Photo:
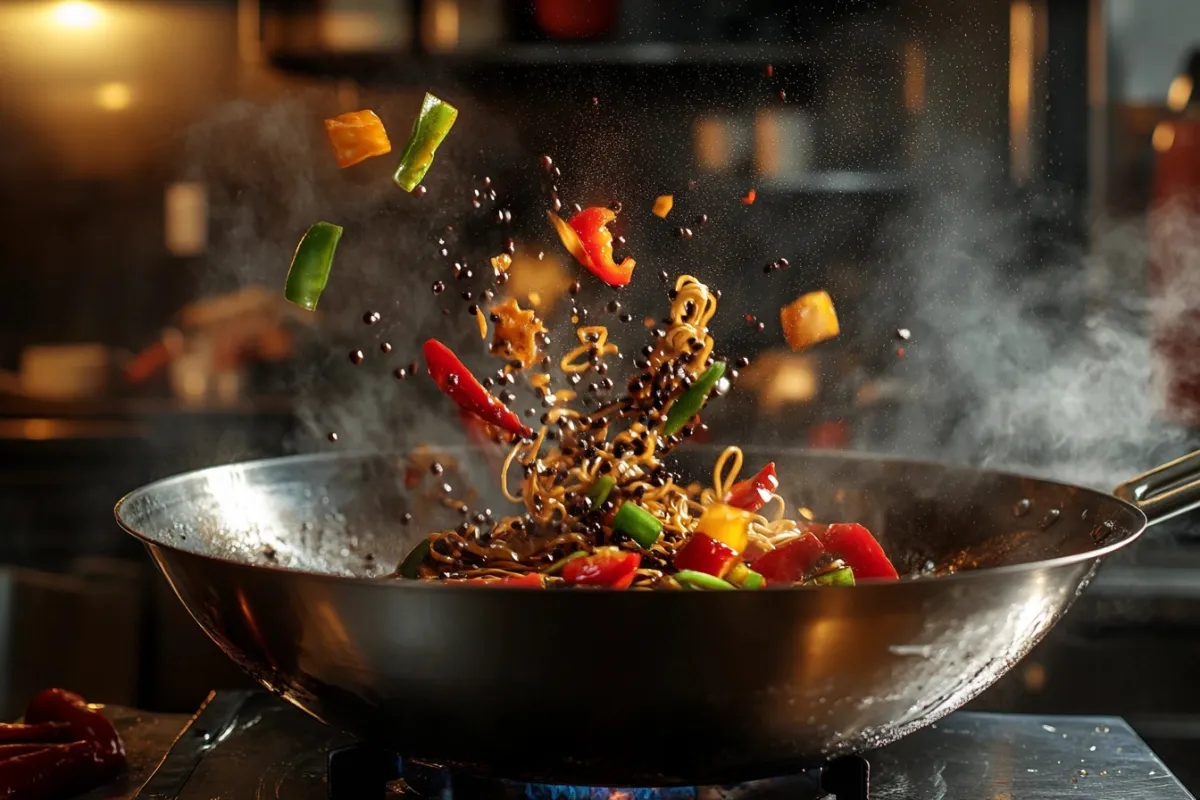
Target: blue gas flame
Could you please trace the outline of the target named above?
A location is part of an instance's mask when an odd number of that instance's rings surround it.
[[[697,787],[643,788],[617,789],[599,787],[526,783],[524,787],[524,797],[528,800],[697,800]]]

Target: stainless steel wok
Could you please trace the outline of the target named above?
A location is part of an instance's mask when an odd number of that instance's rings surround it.
[[[717,783],[764,777],[885,744],[932,722],[967,702],[1019,661],[1058,620],[1091,578],[1101,558],[1134,540],[1147,525],[1200,504],[1197,453],[1129,482],[1112,495],[1017,475],[871,457],[749,451],[748,464],[771,457],[778,465],[784,497],[813,508],[819,519],[862,521],[877,535],[903,572],[962,570],[954,574],[845,588],[784,588],[734,593],[568,591],[544,592],[381,580],[436,520],[403,528],[397,521],[420,502],[403,487],[402,459],[365,455],[306,456],[224,466],[174,477],[137,490],[116,504],[117,521],[141,540],[192,616],[226,653],[261,683],[330,725],[415,758],[516,779],[606,785]],[[714,452],[696,448],[680,457],[683,470],[707,476]]]

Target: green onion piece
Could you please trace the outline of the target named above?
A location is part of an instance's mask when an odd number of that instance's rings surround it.
[[[701,410],[711,392],[724,374],[726,367],[725,362],[714,362],[687,390],[672,403],[667,412],[663,432],[667,437],[676,434]]]
[[[855,581],[852,569],[849,567],[843,567],[815,577],[812,582],[818,585],[839,586],[855,586]]]
[[[437,149],[455,123],[458,113],[457,109],[434,95],[426,93],[411,135],[393,178],[396,184],[406,191],[411,192],[419,185],[432,163]]]
[[[317,222],[309,228],[295,250],[285,283],[285,299],[310,311],[314,310],[327,283],[335,252],[343,232],[342,227],[326,222]]]
[[[614,478],[609,475],[602,475],[592,484],[588,491],[587,496],[591,503],[593,509],[597,508],[605,502],[616,483]]]
[[[555,562],[541,572],[545,575],[553,575],[559,573],[568,562],[578,558],[586,556],[588,552],[580,550],[570,554]]]
[[[430,550],[431,543],[430,539],[426,538],[416,545],[403,560],[397,571],[403,577],[409,579],[419,579],[419,567],[425,559]]]
[[[648,548],[658,541],[663,526],[659,520],[651,514],[635,504],[630,502],[623,502],[612,521],[612,526],[614,530],[627,535],[644,548]]]
[[[743,589],[756,589],[760,588],[764,585],[765,581],[763,576],[748,567],[743,563],[737,563],[726,577],[731,584]]]
[[[733,584],[711,575],[693,570],[681,570],[674,575],[675,580],[681,584],[684,588],[698,590],[737,590]]]

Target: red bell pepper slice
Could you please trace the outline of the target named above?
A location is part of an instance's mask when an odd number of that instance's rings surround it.
[[[491,580],[481,578],[453,579],[445,582],[466,585],[501,586],[524,588],[534,588],[541,589],[545,587],[544,576],[539,573],[530,573],[524,575]]]
[[[521,437],[532,438],[532,430],[521,422],[515,413],[503,405],[499,399],[488,393],[451,350],[435,339],[428,339],[424,345],[424,354],[428,372],[440,389],[463,410],[469,412],[488,424],[494,425]]]
[[[768,584],[775,583],[787,584],[800,582],[810,572],[817,561],[826,551],[825,545],[812,532],[805,532],[799,538],[791,540],[758,558],[753,564],[753,569],[762,575]]]
[[[613,259],[613,237],[607,226],[616,220],[616,214],[610,209],[603,207],[589,207],[571,217],[569,223],[579,237],[588,258],[583,264],[586,268],[610,286],[623,286],[629,284],[636,263],[634,259],[627,257],[618,265]]]
[[[641,560],[641,554],[620,550],[616,548],[600,548],[589,556],[573,559],[564,565],[562,576],[568,584],[624,589],[630,587]]]
[[[722,579],[738,561],[738,553],[726,545],[702,533],[695,533],[686,541],[674,555],[673,564],[678,570],[688,570],[705,573]]]
[[[729,505],[749,511],[756,512],[768,502],[779,486],[775,464],[771,461],[754,476],[746,480],[735,483],[727,495],[725,502]]]
[[[897,571],[878,542],[866,528],[856,523],[835,523],[822,530],[817,530],[816,535],[823,544],[826,550],[834,554],[853,570],[856,579],[861,580],[874,578],[895,580],[899,577]]]

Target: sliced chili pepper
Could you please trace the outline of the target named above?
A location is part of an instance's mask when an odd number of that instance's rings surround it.
[[[127,762],[124,744],[112,723],[103,713],[90,707],[82,697],[72,692],[56,688],[42,691],[32,699],[25,712],[25,720],[31,724],[46,722],[65,722],[69,724],[75,737],[94,745],[96,758],[106,774],[114,774],[124,768]]]
[[[80,741],[67,744],[46,745],[37,750],[0,761],[0,796],[17,800],[44,800],[78,793],[97,785],[106,779],[106,769],[98,755],[96,745],[89,741]]]
[[[35,724],[0,724],[0,743],[40,743],[67,742],[75,740],[71,725],[64,721],[62,722],[43,722]]]
[[[498,399],[486,391],[450,349],[435,339],[428,339],[424,345],[424,354],[428,372],[440,389],[462,409],[478,417],[485,422],[522,437],[532,437],[532,430],[520,422],[519,418]]]
[[[598,508],[606,501],[612,490],[615,486],[615,479],[609,475],[601,475],[589,488],[587,495],[593,509]]]
[[[634,503],[624,501],[617,511],[611,523],[614,530],[625,534],[644,548],[649,548],[658,541],[663,529],[662,523],[653,515]]]
[[[310,227],[296,248],[287,276],[285,286],[285,299],[310,311],[315,310],[327,283],[336,250],[343,232],[342,227],[326,222],[318,222]]]
[[[844,567],[816,576],[812,582],[818,585],[843,586],[855,586],[855,580],[852,568],[848,567]]]
[[[786,543],[765,554],[751,565],[770,584],[784,584],[801,582],[827,550],[820,540],[813,533],[805,532],[801,536]]]
[[[774,462],[770,462],[751,478],[734,484],[725,499],[726,504],[749,511],[755,512],[762,508],[770,499],[777,489],[779,485]]]
[[[878,542],[866,528],[856,523],[837,523],[817,531],[816,535],[824,545],[825,549],[844,561],[847,566],[851,568],[856,579],[899,579],[897,571]]]
[[[692,418],[696,416],[705,404],[710,394],[724,374],[726,367],[725,362],[715,362],[681,395],[668,408],[663,428],[664,435],[670,436],[679,432]]]
[[[346,168],[357,164],[371,157],[387,154],[391,151],[391,145],[381,119],[371,109],[347,113],[324,121],[327,134],[334,151],[337,163],[340,168]]]
[[[432,164],[436,151],[456,121],[458,113],[457,109],[434,95],[425,93],[420,112],[414,124],[413,130],[393,179],[405,191],[412,192],[420,183]]]
[[[674,575],[675,580],[685,588],[697,590],[722,590],[727,591],[736,590],[736,587],[724,580],[702,572],[683,570]]]
[[[594,553],[586,557],[571,560],[563,567],[563,577],[568,584],[625,589],[631,585],[641,560],[641,554],[620,550],[614,547],[598,548]]]
[[[630,282],[636,263],[634,259],[627,257],[618,265],[613,259],[613,237],[607,226],[616,220],[616,214],[610,209],[603,207],[590,207],[574,215],[570,220],[569,224],[577,236],[587,256],[581,263],[590,271],[610,286],[625,286]]]
[[[703,533],[693,533],[675,553],[671,563],[679,570],[701,572],[723,579],[738,561],[738,553],[727,545]]]
[[[704,509],[698,524],[696,530],[727,546],[738,553],[742,553],[747,547],[749,535],[749,526],[754,516],[749,512],[723,503],[712,503]]]

